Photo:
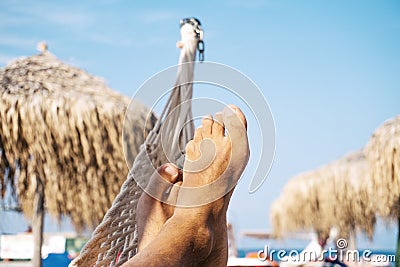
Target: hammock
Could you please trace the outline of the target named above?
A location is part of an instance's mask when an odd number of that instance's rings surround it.
[[[120,192],[117,196],[101,222],[94,231],[91,238],[86,244],[77,258],[71,262],[70,267],[105,266],[120,266],[134,256],[137,250],[136,215],[136,206],[150,176],[156,168],[174,158],[176,165],[183,165],[184,156],[181,150],[185,148],[187,142],[193,137],[194,127],[192,119],[191,102],[193,87],[192,88],[194,63],[197,49],[199,50],[199,60],[203,60],[204,45],[202,39],[202,30],[200,22],[194,18],[181,19],[181,40],[177,46],[181,48],[176,83],[162,112],[152,131],[150,131],[135,160],[126,180],[122,186]],[[182,128],[176,125],[186,125]],[[169,145],[163,147],[161,143]]]

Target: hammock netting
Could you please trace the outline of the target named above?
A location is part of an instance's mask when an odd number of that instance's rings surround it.
[[[137,251],[137,244],[136,209],[138,201],[152,173],[160,166],[173,159],[177,165],[183,164],[184,155],[182,150],[193,136],[194,126],[192,119],[191,101],[193,89],[193,75],[196,52],[199,47],[201,61],[203,57],[203,48],[201,23],[196,19],[190,18],[181,21],[181,40],[178,45],[181,49],[176,81],[175,85],[154,127],[149,133],[146,139],[134,161],[127,178],[112,205],[101,222],[94,231],[91,238],[83,248],[80,254],[69,266],[73,267],[104,266],[120,266],[134,256]],[[176,127],[183,124],[185,127]]]

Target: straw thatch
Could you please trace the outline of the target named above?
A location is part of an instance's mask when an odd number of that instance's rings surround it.
[[[334,172],[332,177],[335,182],[335,188],[334,190],[336,199],[335,212],[337,221],[336,226],[341,234],[348,237],[349,233],[359,230],[367,234],[368,237],[372,238],[374,227],[376,222],[375,209],[375,203],[371,197],[372,191],[371,181],[368,166],[364,153],[361,150],[348,155],[334,163],[336,165],[330,170]]]
[[[284,189],[282,195],[271,205],[271,219],[273,227],[274,235],[280,237],[286,234],[301,231],[314,229],[319,232],[326,229],[330,229],[332,225],[331,212],[328,199],[329,195],[329,186],[318,186],[319,182],[319,178],[318,173],[315,171],[301,174],[291,179]]]
[[[399,115],[387,121],[377,129],[375,131],[365,148],[365,152],[369,163],[374,191],[374,196],[376,200],[378,214],[384,217],[395,218],[400,218],[400,115]]]
[[[375,223],[374,207],[369,197],[370,189],[367,167],[367,163],[364,156],[361,152],[356,152],[348,155],[341,159],[312,171],[294,177],[285,187],[282,194],[273,204],[271,208],[271,219],[275,234],[281,236],[287,233],[313,229],[316,232],[323,235],[327,235],[333,227],[337,228],[341,236],[348,236],[353,232],[357,230],[361,230],[371,237],[372,236]]]
[[[126,97],[109,89],[102,81],[77,68],[64,64],[49,52],[44,52],[39,55],[19,59],[0,70],[0,150],[1,154],[0,167],[0,175],[4,190],[4,184],[9,183],[17,192],[23,212],[31,218],[36,185],[39,181],[44,184],[45,204],[49,213],[58,218],[63,215],[70,216],[75,227],[80,231],[85,225],[92,227],[98,224],[116,196],[128,172],[128,168],[124,158],[122,136],[123,129],[127,130],[124,142],[130,158],[138,153],[139,146],[145,139],[145,124],[149,130],[154,122],[154,116],[149,116],[150,120],[145,123],[150,111],[139,103],[133,104],[136,108],[127,116],[126,123],[131,126],[123,128],[125,112],[130,100]]]

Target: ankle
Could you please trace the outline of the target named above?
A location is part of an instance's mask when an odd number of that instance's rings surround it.
[[[210,217],[212,217],[212,207],[208,205],[202,205],[204,206],[194,207],[175,207],[174,214],[174,216],[178,217],[183,221],[190,221],[195,225],[201,226],[204,225],[208,224]]]
[[[200,214],[192,211],[193,208],[188,208],[179,212],[175,212],[171,219],[175,224],[179,225],[180,230],[184,236],[188,236],[189,238],[187,241],[190,250],[199,261],[205,260],[210,254],[212,250],[214,242],[214,229],[209,216],[204,220],[202,215],[196,217],[195,214]]]
[[[200,262],[206,260],[211,253],[213,249],[214,243],[214,233],[211,229],[211,228],[206,225],[202,225],[196,229],[195,230],[193,237],[193,247],[196,254],[199,258]]]

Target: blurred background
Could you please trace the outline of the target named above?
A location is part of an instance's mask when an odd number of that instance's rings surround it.
[[[268,178],[259,190],[252,194],[247,193],[251,176],[242,178],[232,199],[228,217],[235,230],[237,246],[242,249],[261,249],[267,244],[281,248],[302,248],[310,241],[305,239],[258,240],[241,235],[242,231],[253,230],[269,232],[273,230],[269,217],[271,203],[278,198],[284,186],[293,176],[319,167],[365,146],[374,130],[386,120],[400,114],[400,48],[400,1],[275,1],[259,0],[237,1],[134,1],[112,0],[84,1],[16,1],[0,1],[0,67],[4,67],[16,58],[37,54],[36,45],[43,40],[48,44],[48,50],[64,62],[82,69],[95,76],[102,77],[109,87],[129,97],[151,76],[164,69],[177,63],[179,52],[175,45],[179,38],[179,20],[184,17],[196,16],[203,23],[206,60],[225,64],[242,72],[256,83],[269,103],[275,121],[276,133],[276,149],[274,162]],[[357,247],[395,252],[398,221],[379,219],[371,241],[362,233],[357,234]],[[0,233],[14,233],[26,230],[30,223],[15,211],[0,211]],[[64,219],[60,227],[53,219],[46,218],[45,232],[74,231],[68,219]],[[249,124],[249,131],[258,131],[257,126]]]

